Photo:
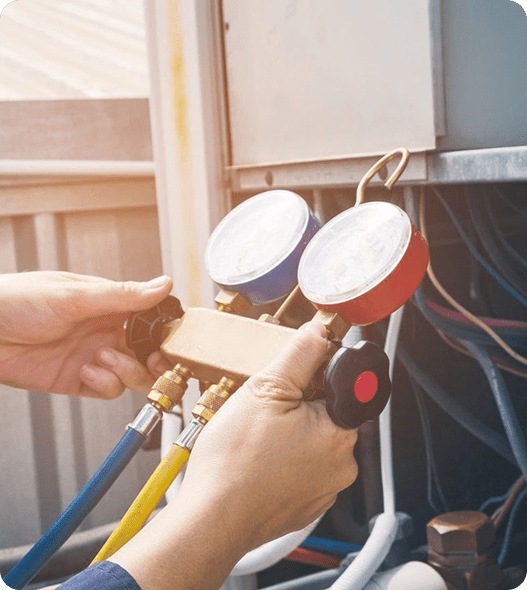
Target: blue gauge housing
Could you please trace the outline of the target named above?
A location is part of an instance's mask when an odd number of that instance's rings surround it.
[[[239,292],[254,305],[261,305],[275,301],[287,295],[297,284],[297,270],[301,255],[311,239],[320,228],[320,224],[305,201],[296,193],[285,190],[272,190],[257,195],[243,202],[226,215],[210,236],[205,253],[205,262],[210,278],[223,289]]]

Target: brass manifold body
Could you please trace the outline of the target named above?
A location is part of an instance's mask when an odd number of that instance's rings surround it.
[[[195,419],[205,425],[234,391],[252,375],[260,371],[270,362],[295,334],[296,329],[281,324],[289,307],[293,306],[300,295],[298,287],[291,294],[274,315],[262,314],[258,320],[244,316],[252,305],[239,294],[223,290],[215,297],[218,309],[190,308],[184,313],[181,307],[177,318],[164,323],[156,346],[174,366],[173,370],[166,371],[157,380],[148,396],[149,402],[159,411],[170,412],[181,400],[191,377],[199,381],[202,394],[192,413]],[[350,326],[340,316],[334,313],[320,311],[315,314],[315,318],[326,326],[328,334],[328,358],[337,350],[330,343],[331,339],[340,340]],[[310,398],[324,396],[316,390],[322,386],[314,381],[306,395]]]

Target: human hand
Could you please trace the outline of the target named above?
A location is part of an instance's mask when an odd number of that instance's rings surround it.
[[[251,549],[289,532],[305,527],[333,504],[337,493],[352,483],[357,475],[357,466],[353,454],[358,432],[337,427],[327,415],[323,402],[305,402],[302,398],[303,391],[326,356],[327,342],[322,324],[311,322],[300,329],[280,356],[262,372],[248,380],[223,406],[201,433],[193,449],[183,482],[177,497],[135,537],[110,558],[128,571],[144,590],[175,590],[192,587],[205,590],[219,587],[238,560]]]
[[[127,387],[139,391],[148,391],[155,378],[171,366],[159,353],[152,354],[148,361],[148,369],[132,357],[125,345],[123,324],[129,312],[147,309],[162,301],[169,293],[173,282],[167,277],[160,277],[150,282],[115,282],[107,279],[64,272],[43,271],[0,275],[0,382],[24,389],[93,397],[115,398]]]
[[[264,371],[248,380],[228,401],[203,431],[194,447],[181,491],[186,502],[206,502],[208,497],[214,497],[214,503],[228,518],[228,527],[237,524],[244,532],[236,535],[248,535],[247,546],[251,548],[309,524],[333,504],[337,493],[355,480],[358,469],[352,452],[357,438],[357,431],[340,429],[328,417],[323,402],[304,402],[301,395],[327,355],[326,330],[320,323],[310,322],[298,331],[286,350]]]

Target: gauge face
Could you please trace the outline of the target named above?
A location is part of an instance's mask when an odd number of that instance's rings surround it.
[[[395,269],[407,250],[412,232],[412,225],[406,213],[393,204],[381,202],[372,202],[348,209],[326,224],[311,241],[304,252],[300,262],[298,275],[300,287],[307,298],[315,304],[332,305],[352,300],[368,292],[381,282]]]
[[[284,190],[273,190],[254,196],[233,209],[219,224],[210,236],[205,253],[205,263],[210,276],[221,287],[236,290],[245,295],[254,303],[263,303],[277,299],[287,293],[296,283],[296,273],[300,256],[310,238],[318,230],[319,226],[305,201],[298,194]],[[259,294],[253,293],[251,288],[257,283]]]

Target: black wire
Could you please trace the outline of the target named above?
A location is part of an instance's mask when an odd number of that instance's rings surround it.
[[[439,200],[444,208],[447,212],[467,247],[489,274],[511,295],[527,309],[527,298],[520,293],[492,267],[475,247],[473,243],[469,239],[459,220],[450,206],[436,187],[431,186],[431,189]]]
[[[480,239],[480,242],[488,257],[499,271],[502,277],[519,292],[522,296],[527,298],[527,283],[524,279],[525,274],[525,269],[521,270],[517,269],[518,261],[509,252],[507,243],[496,231],[495,225],[490,222],[488,197],[486,193],[486,189],[482,188],[483,195],[478,195],[478,204],[473,195],[468,194],[470,189],[464,189],[464,196],[473,226]]]
[[[500,553],[498,557],[498,562],[501,566],[503,564],[507,556],[508,551],[512,540],[512,535],[517,514],[521,505],[521,504],[527,495],[527,488],[525,488],[518,496],[515,501],[511,510],[510,515],[508,520],[505,534]]]
[[[436,514],[449,511],[446,499],[444,495],[439,477],[434,453],[430,422],[427,409],[419,386],[413,377],[409,373],[409,379],[411,387],[419,412],[425,447],[425,452],[427,459],[426,468],[427,466],[427,499],[430,506]],[[433,483],[435,483],[437,493],[443,509],[438,508],[433,499]]]

